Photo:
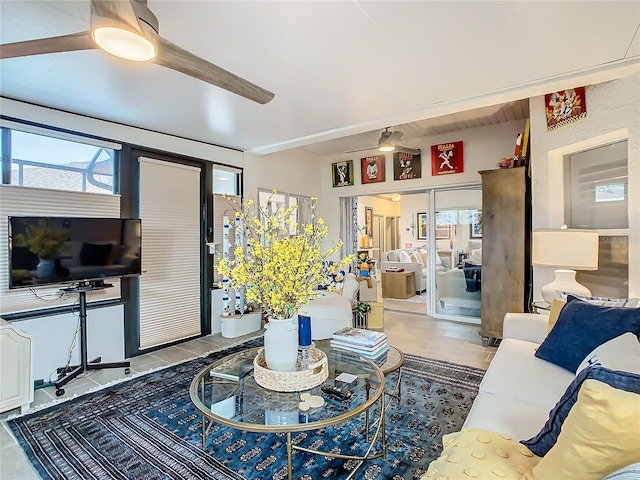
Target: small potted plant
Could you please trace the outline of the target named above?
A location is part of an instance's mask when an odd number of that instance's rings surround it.
[[[370,241],[370,237],[367,234],[367,229],[366,225],[361,227],[357,227],[357,231],[359,232],[358,244],[359,248],[369,248]]]
[[[362,327],[366,328],[368,323],[367,322],[367,316],[371,311],[371,305],[367,302],[361,301],[357,301],[352,308],[352,310],[354,317],[354,323],[356,327]]]

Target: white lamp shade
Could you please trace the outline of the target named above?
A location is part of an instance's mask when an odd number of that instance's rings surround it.
[[[597,230],[584,230],[562,229],[560,230],[537,230],[533,232],[532,259],[533,266],[552,267],[559,267],[576,270],[598,270],[598,262],[599,236]]]

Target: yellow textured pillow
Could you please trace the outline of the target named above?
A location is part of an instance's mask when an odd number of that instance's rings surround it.
[[[562,309],[566,305],[566,301],[557,299],[554,299],[551,306],[549,316],[548,332],[550,332],[557,320]]]
[[[627,465],[640,461],[640,395],[614,388],[600,381],[589,379],[584,382],[579,391],[577,402],[570,411],[563,425],[556,443],[525,478],[532,480],[556,480],[560,478],[567,480],[600,480],[605,476]]]
[[[443,439],[443,451],[440,457],[431,463],[426,473],[422,476],[420,480],[453,479],[471,479],[475,478],[479,480],[492,479],[519,479],[541,460],[524,446],[506,436],[483,430],[473,429],[463,429],[463,431],[445,435]]]

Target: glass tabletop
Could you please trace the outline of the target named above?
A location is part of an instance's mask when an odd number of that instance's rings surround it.
[[[191,383],[190,396],[197,409],[206,417],[221,424],[248,431],[288,432],[317,429],[343,422],[360,414],[368,409],[379,399],[384,390],[384,374],[375,364],[353,352],[342,350],[326,345],[316,346],[327,355],[329,372],[329,378],[323,383],[338,386],[354,393],[348,401],[323,392],[319,386],[300,392],[277,392],[263,388],[255,382],[252,370],[238,380],[230,380],[211,375],[211,370],[221,364],[237,358],[253,359],[260,348],[242,351],[219,359],[201,370]],[[325,401],[324,406],[304,412],[298,408],[302,393],[322,396]],[[355,375],[356,379],[351,383],[345,383],[334,379],[343,372]]]

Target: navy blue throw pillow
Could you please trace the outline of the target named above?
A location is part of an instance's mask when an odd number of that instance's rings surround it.
[[[597,365],[583,369],[569,386],[561,398],[549,414],[549,418],[539,433],[535,437],[520,442],[536,455],[542,457],[556,444],[561,428],[571,409],[576,403],[580,388],[585,380],[592,379],[605,383],[614,388],[636,394],[640,394],[640,375],[634,373],[619,371],[614,371]]]
[[[566,304],[561,311],[556,323],[536,352],[535,356],[555,364],[574,373],[582,361],[593,349],[610,340],[627,332],[640,333],[640,308],[608,307],[593,305],[582,301],[572,296],[568,296]]]

